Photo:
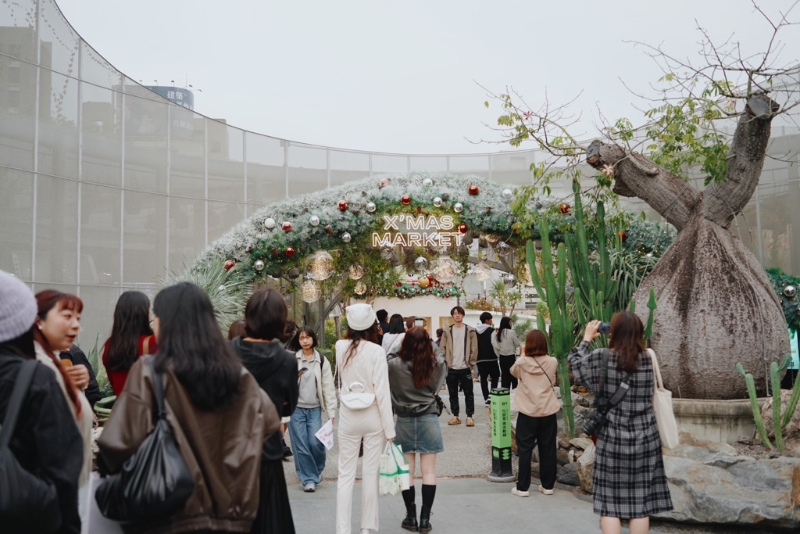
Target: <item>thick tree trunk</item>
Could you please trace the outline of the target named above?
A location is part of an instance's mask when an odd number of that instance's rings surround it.
[[[788,335],[782,310],[764,270],[755,257],[728,228],[732,219],[748,202],[759,180],[770,134],[770,124],[778,105],[764,96],[753,96],[749,101],[735,132],[726,179],[701,192],[640,155],[627,153],[621,146],[594,141],[590,146],[586,161],[597,169],[607,163],[614,166],[614,191],[621,195],[641,198],[678,229],[678,237],[634,294],[638,309],[644,316],[650,289],[655,289],[657,300],[652,345],[659,357],[666,386],[677,397],[711,399],[747,397],[745,382],[734,367],[739,361],[754,376],[759,393],[765,393],[765,377],[770,361],[781,361],[789,349]]]
[[[639,287],[633,297],[640,315],[645,322],[650,288],[655,290],[658,304],[654,321],[652,345],[658,356],[666,386],[675,397],[705,399],[746,398],[747,394],[745,382],[735,369],[735,364],[741,362],[746,370],[753,374],[760,394],[765,394],[765,378],[770,362],[780,361],[789,350],[786,322],[773,289],[763,268],[752,253],[727,229],[704,219],[699,208],[650,274]]]

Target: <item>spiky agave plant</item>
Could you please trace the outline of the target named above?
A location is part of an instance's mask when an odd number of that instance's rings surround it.
[[[236,278],[232,270],[226,270],[223,262],[219,261],[212,262],[201,262],[190,268],[185,266],[183,272],[171,272],[165,279],[161,279],[160,286],[164,287],[185,281],[193,283],[201,288],[208,296],[214,308],[216,319],[222,331],[226,334],[231,324],[237,320],[243,318],[246,303],[253,290],[251,285]]]

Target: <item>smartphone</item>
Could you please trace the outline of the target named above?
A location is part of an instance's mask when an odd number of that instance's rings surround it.
[[[298,374],[301,375],[307,371],[308,371],[308,368],[306,367],[304,367],[299,370]]]
[[[611,323],[609,322],[603,322],[599,325],[598,329],[598,333],[603,334],[608,334],[610,333]]]

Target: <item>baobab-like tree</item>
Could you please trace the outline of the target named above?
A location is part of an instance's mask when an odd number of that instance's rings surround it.
[[[618,196],[640,198],[677,229],[678,236],[634,294],[637,312],[646,319],[649,290],[655,290],[657,304],[651,344],[659,356],[666,385],[678,397],[705,399],[745,398],[746,386],[734,367],[738,361],[756,377],[757,387],[763,394],[769,362],[780,361],[790,351],[786,323],[778,300],[763,267],[730,228],[749,201],[759,181],[770,140],[771,123],[778,114],[789,114],[798,103],[799,64],[780,64],[781,32],[793,27],[788,12],[772,18],[755,4],[754,9],[772,30],[770,39],[763,52],[746,57],[733,39],[717,46],[703,29],[699,65],[672,56],[661,48],[641,44],[662,68],[665,88],[647,114],[647,123],[635,128],[624,118],[601,128],[602,137],[586,144],[569,134],[568,105],[532,107],[513,89],[492,97],[499,100],[503,108],[497,127],[515,147],[531,140],[553,157],[547,162],[531,166],[538,184],[526,192],[526,199],[540,193],[554,177],[580,180],[588,165],[599,171],[591,185],[594,189],[610,188]],[[689,176],[704,176],[704,187],[694,186]],[[531,223],[522,215],[520,225]]]

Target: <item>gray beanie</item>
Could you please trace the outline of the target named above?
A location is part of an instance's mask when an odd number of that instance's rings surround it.
[[[20,280],[7,272],[0,270],[0,343],[15,339],[30,329],[34,323],[37,315],[37,304],[34,296],[29,288]]]

